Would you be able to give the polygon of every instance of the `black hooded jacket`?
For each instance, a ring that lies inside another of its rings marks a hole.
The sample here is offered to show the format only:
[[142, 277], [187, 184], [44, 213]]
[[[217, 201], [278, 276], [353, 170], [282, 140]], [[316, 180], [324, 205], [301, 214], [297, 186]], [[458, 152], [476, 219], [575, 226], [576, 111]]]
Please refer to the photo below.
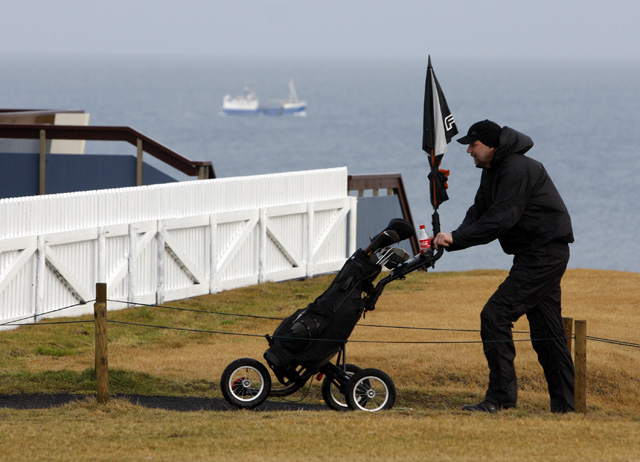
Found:
[[505, 253], [516, 255], [531, 249], [538, 248], [552, 242], [572, 243], [574, 239], [569, 213], [561, 197], [543, 165], [539, 162], [523, 155], [533, 146], [532, 138], [508, 127], [504, 127], [501, 132], [499, 145], [488, 168], [483, 168], [480, 185], [475, 197], [474, 203], [469, 209], [461, 225], [452, 233], [453, 241], [448, 250], [459, 250], [473, 246], [485, 244], [498, 239]]

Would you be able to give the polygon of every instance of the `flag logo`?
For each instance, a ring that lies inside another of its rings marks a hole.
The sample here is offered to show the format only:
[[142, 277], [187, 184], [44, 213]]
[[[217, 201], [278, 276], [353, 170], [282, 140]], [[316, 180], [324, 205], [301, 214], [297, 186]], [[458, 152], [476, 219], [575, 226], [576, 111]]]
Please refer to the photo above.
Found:
[[452, 114], [449, 114], [444, 120], [445, 129], [447, 132], [451, 130], [454, 126], [455, 128], [455, 123], [454, 118]]

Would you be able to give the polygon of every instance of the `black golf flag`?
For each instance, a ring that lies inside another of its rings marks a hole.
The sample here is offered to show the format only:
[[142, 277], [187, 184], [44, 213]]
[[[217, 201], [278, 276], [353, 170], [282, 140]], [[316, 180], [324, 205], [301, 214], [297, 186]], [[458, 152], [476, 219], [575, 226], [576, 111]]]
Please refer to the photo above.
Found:
[[[439, 169], [442, 157], [447, 150], [447, 145], [458, 132], [453, 116], [450, 111], [439, 83], [435, 75], [429, 55], [425, 87], [423, 127], [423, 138], [422, 147], [428, 157], [431, 170], [429, 175], [430, 185], [430, 196], [432, 205], [436, 210], [440, 204], [449, 198], [446, 192], [447, 186], [448, 171]], [[438, 230], [434, 228], [434, 232], [439, 232], [439, 225]]]
[[446, 153], [447, 149], [447, 145], [458, 132], [453, 116], [450, 111], [443, 93], [432, 67], [430, 56], [429, 56], [425, 88], [424, 108], [423, 129], [424, 127], [422, 148], [428, 154], [438, 155]]

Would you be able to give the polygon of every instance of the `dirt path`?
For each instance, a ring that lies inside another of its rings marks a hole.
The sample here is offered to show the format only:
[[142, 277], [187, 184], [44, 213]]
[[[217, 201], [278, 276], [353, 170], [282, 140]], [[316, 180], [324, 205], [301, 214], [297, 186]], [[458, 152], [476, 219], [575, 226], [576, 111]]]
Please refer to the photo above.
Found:
[[[131, 395], [113, 395], [113, 398], [125, 399], [132, 403], [143, 407], [183, 412], [204, 410], [217, 411], [230, 411], [235, 409], [223, 399], [219, 398], [182, 397], [162, 396]], [[65, 393], [59, 394], [32, 394], [0, 395], [0, 408], [23, 409], [45, 409], [59, 406], [76, 401], [81, 401], [93, 395], [85, 395]], [[318, 404], [308, 404], [301, 402], [286, 402], [279, 400], [267, 401], [255, 410], [257, 411], [271, 411], [330, 410], [325, 406]]]

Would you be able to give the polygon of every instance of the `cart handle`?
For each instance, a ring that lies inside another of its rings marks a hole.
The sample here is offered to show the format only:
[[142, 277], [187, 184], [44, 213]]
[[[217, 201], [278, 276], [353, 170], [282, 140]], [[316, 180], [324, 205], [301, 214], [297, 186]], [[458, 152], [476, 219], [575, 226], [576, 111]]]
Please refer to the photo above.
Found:
[[374, 310], [378, 299], [387, 284], [398, 279], [403, 279], [408, 274], [421, 268], [427, 271], [429, 267], [434, 267], [435, 261], [441, 257], [443, 252], [442, 247], [434, 254], [431, 250], [419, 253], [405, 262], [399, 265], [391, 271], [389, 275], [380, 280], [365, 299], [365, 311], [370, 311]]

